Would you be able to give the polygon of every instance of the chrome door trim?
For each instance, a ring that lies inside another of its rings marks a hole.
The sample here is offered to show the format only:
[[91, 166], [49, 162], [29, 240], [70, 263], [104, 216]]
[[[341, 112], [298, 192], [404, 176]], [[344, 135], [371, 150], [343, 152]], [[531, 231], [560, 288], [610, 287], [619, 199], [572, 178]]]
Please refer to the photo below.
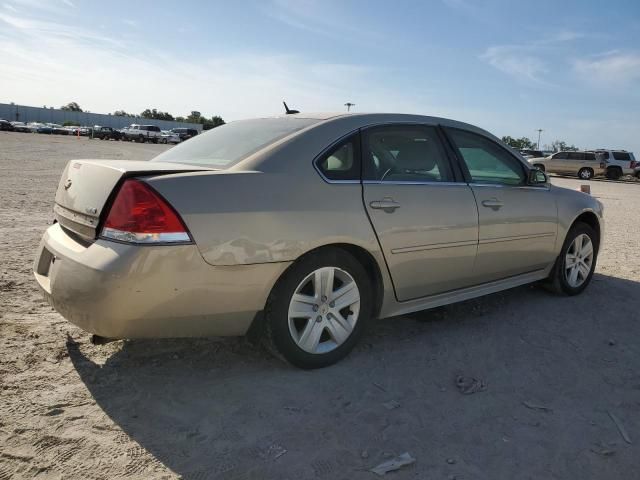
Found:
[[478, 244], [487, 244], [503, 242], [521, 240], [531, 239], [538, 238], [555, 237], [557, 233], [551, 232], [545, 232], [547, 233], [532, 234], [528, 235], [524, 235], [505, 237], [501, 237], [493, 238], [489, 239], [479, 240]]
[[432, 250], [444, 248], [451, 248], [469, 246], [477, 245], [478, 241], [474, 239], [474, 240], [454, 242], [432, 244], [422, 245], [407, 247], [392, 249], [390, 253], [395, 254], [408, 253], [412, 252], [428, 250]]

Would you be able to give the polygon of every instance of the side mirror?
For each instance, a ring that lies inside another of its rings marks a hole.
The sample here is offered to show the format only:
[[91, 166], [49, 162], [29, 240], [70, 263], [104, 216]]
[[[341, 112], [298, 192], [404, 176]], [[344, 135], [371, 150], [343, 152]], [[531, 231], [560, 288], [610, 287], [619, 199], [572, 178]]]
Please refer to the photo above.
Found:
[[529, 185], [541, 185], [549, 183], [549, 178], [546, 173], [536, 168], [534, 168], [529, 171], [529, 176], [528, 181]]

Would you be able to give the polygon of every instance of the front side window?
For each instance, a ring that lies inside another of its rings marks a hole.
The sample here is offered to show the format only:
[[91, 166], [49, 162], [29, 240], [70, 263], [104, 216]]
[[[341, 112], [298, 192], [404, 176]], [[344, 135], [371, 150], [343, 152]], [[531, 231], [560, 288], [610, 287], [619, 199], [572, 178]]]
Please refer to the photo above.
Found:
[[525, 183], [526, 177], [524, 166], [512, 155], [498, 144], [483, 136], [465, 130], [453, 129], [446, 129], [467, 168], [472, 182], [477, 183], [482, 183], [512, 185], [521, 185]]
[[450, 165], [445, 151], [438, 137], [435, 127], [410, 125], [408, 126], [384, 126], [372, 128], [363, 133], [363, 156], [364, 168], [363, 175], [365, 180], [395, 182], [440, 182], [453, 181]]
[[559, 152], [555, 154], [551, 157], [555, 160], [564, 160], [568, 158], [568, 152]]
[[316, 162], [318, 168], [326, 179], [335, 181], [338, 180], [360, 180], [360, 167], [358, 150], [359, 142], [359, 136], [355, 135], [334, 147], [328, 152], [322, 155]]

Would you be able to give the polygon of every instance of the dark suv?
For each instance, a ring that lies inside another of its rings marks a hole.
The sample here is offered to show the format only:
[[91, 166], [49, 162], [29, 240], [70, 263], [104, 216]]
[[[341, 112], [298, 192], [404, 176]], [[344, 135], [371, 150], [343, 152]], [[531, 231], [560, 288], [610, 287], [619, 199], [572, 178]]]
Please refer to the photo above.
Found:
[[103, 140], [109, 140], [111, 139], [116, 140], [120, 140], [122, 134], [121, 132], [110, 127], [98, 126], [93, 127], [93, 137]]
[[197, 135], [198, 133], [199, 132], [195, 129], [189, 128], [175, 128], [170, 131], [172, 132], [179, 135], [181, 141], [184, 141]]

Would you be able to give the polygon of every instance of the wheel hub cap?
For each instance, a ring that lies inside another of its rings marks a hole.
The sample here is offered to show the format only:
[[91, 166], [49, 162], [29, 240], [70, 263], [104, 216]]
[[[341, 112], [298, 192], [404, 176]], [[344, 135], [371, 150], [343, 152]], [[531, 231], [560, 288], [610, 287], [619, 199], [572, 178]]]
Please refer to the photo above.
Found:
[[575, 288], [580, 286], [585, 282], [591, 271], [593, 264], [593, 245], [588, 235], [584, 234], [580, 234], [574, 240], [567, 251], [565, 258], [565, 266], [564, 270], [566, 282], [571, 286]]
[[360, 303], [360, 295], [356, 282], [349, 273], [336, 267], [323, 267], [316, 270], [303, 279], [294, 292], [290, 302], [288, 313], [288, 323], [290, 333], [297, 346], [308, 353], [319, 354], [330, 352], [346, 341], [350, 336], [358, 319]]

